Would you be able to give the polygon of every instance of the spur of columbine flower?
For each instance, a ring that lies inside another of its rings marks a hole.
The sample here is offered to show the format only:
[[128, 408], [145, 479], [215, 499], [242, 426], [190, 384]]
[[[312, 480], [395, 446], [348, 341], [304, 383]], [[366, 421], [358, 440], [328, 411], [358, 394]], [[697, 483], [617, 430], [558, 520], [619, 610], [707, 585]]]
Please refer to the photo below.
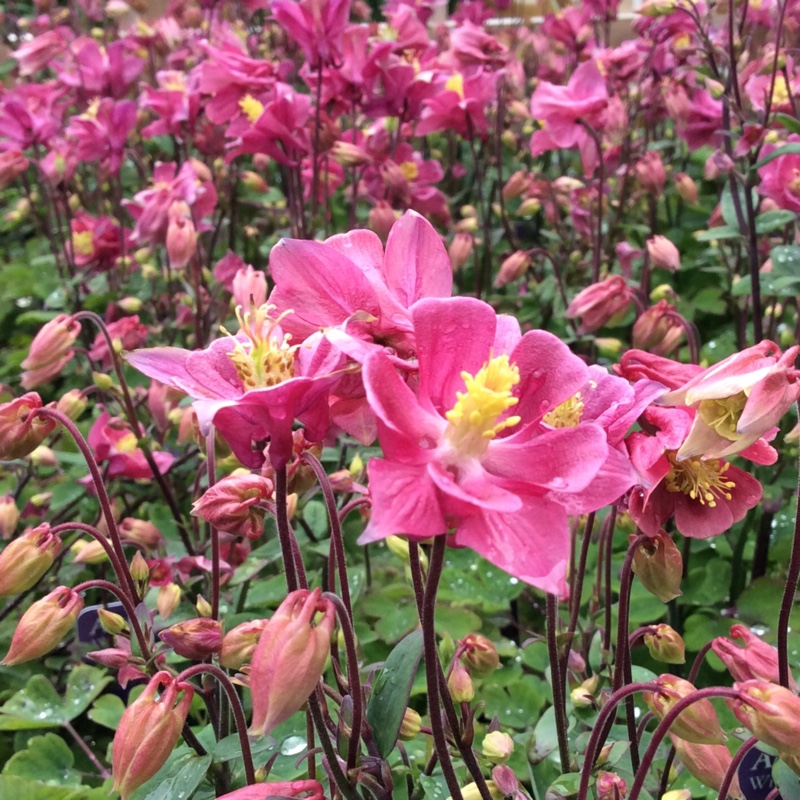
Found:
[[722, 533], [744, 517], [747, 511], [758, 503], [762, 496], [762, 488], [758, 480], [721, 458], [702, 459], [695, 457], [680, 459], [677, 455], [693, 424], [693, 410], [650, 406], [643, 415], [648, 430], [654, 430], [654, 435], [642, 432], [631, 433], [626, 440], [632, 463], [641, 476], [642, 485], [633, 490], [629, 499], [629, 510], [632, 517], [643, 532], [656, 535], [667, 520], [674, 516], [676, 527], [685, 537], [706, 538]]
[[303, 422], [309, 439], [320, 440], [326, 435], [329, 422], [326, 392], [342, 375], [342, 356], [319, 332], [300, 345], [290, 345], [290, 336], [282, 330], [281, 321], [289, 312], [273, 317], [274, 306], [266, 305], [243, 313], [240, 306], [237, 311], [240, 327], [239, 333], [215, 340], [205, 350], [193, 351], [171, 347], [161, 347], [136, 351], [125, 356], [131, 365], [148, 376], [184, 392], [193, 398], [201, 433], [207, 434], [213, 424], [227, 442], [240, 462], [249, 468], [260, 468], [264, 461], [263, 451], [268, 441], [270, 462], [277, 469], [285, 466], [292, 453], [292, 427], [297, 417]]
[[[418, 539], [452, 532], [450, 543], [471, 548], [506, 572], [543, 590], [558, 594], [563, 593], [570, 546], [567, 519], [573, 500], [584, 508], [598, 508], [608, 502], [608, 486], [596, 491], [593, 480], [608, 458], [606, 431], [594, 422], [561, 428], [541, 426], [542, 418], [574, 395], [587, 381], [588, 369], [556, 336], [537, 330], [521, 336], [518, 323], [508, 316], [497, 316], [490, 306], [470, 298], [422, 299], [411, 309], [419, 363], [418, 393], [414, 394], [383, 351], [372, 352], [365, 361], [363, 375], [369, 401], [378, 418], [379, 436], [385, 458], [370, 461], [371, 519], [359, 542], [369, 543], [400, 532]], [[614, 496], [622, 493], [632, 484], [622, 478]]]

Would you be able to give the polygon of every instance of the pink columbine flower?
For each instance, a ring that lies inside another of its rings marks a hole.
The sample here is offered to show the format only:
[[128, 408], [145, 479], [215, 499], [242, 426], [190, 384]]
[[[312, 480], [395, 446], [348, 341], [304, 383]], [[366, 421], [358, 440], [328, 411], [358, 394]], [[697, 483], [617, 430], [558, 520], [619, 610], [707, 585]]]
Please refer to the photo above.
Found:
[[78, 88], [90, 96], [107, 96], [117, 99], [124, 97], [144, 67], [144, 60], [133, 53], [138, 45], [131, 39], [125, 38], [113, 41], [102, 47], [94, 39], [83, 35], [71, 43], [69, 57], [64, 59], [58, 73], [60, 82], [67, 86]]
[[[787, 154], [777, 158], [760, 168], [759, 173], [761, 180], [759, 187], [760, 193], [775, 202], [779, 208], [796, 212], [800, 212], [800, 154]], [[800, 143], [800, 135], [792, 135], [787, 138], [788, 143]]]
[[794, 367], [800, 348], [795, 345], [782, 354], [776, 343], [765, 340], [710, 367], [660, 399], [663, 404], [688, 406], [697, 410], [690, 434], [677, 453], [678, 459], [697, 457], [708, 458], [726, 457], [747, 450], [765, 435], [770, 439], [779, 420], [800, 397], [800, 372]]
[[184, 392], [193, 398], [201, 432], [206, 436], [213, 425], [226, 440], [241, 463], [252, 468], [259, 468], [264, 462], [264, 448], [269, 441], [269, 457], [275, 469], [284, 466], [293, 454], [292, 426], [297, 417], [305, 424], [308, 438], [319, 441], [326, 435], [329, 423], [327, 392], [342, 376], [343, 358], [319, 332], [301, 345], [291, 345], [280, 323], [287, 315], [272, 316], [274, 306], [263, 306], [244, 313], [238, 308], [240, 330], [236, 337], [228, 336], [212, 342], [204, 351], [191, 351], [173, 347], [160, 347], [137, 351], [126, 356], [129, 363], [146, 375]]
[[28, 355], [21, 365], [25, 371], [22, 376], [22, 387], [28, 390], [48, 382], [59, 375], [74, 354], [73, 348], [81, 329], [80, 322], [65, 314], [60, 314], [48, 322], [41, 328], [32, 341]]
[[152, 110], [158, 118], [142, 130], [142, 135], [147, 138], [165, 135], [185, 136], [188, 131], [193, 131], [201, 108], [201, 95], [199, 89], [200, 78], [197, 72], [188, 74], [177, 70], [164, 70], [157, 73], [158, 88], [144, 86], [139, 102], [140, 108]]
[[342, 35], [350, 15], [351, 0], [284, 0], [272, 0], [271, 7], [272, 13], [280, 25], [298, 45], [312, 68], [317, 68], [320, 64], [331, 65], [341, 61], [342, 49]]
[[685, 536], [693, 538], [707, 538], [725, 532], [762, 499], [762, 486], [755, 478], [721, 458], [678, 458], [678, 453], [691, 428], [693, 412], [687, 409], [651, 406], [644, 412], [644, 418], [655, 435], [639, 432], [632, 433], [626, 440], [632, 463], [642, 477], [642, 486], [634, 489], [629, 497], [629, 512], [643, 532], [653, 535], [673, 516], [678, 530]]
[[[758, 680], [777, 683], [779, 678], [778, 653], [776, 649], [765, 642], [744, 625], [738, 623], [731, 626], [730, 637], [717, 637], [712, 642], [712, 649], [725, 665], [735, 681], [740, 682], [751, 680]], [[789, 675], [789, 687], [796, 692], [798, 687], [794, 678]], [[740, 640], [743, 645], [737, 645], [733, 640]]]
[[11, 148], [0, 152], [0, 189], [4, 189], [16, 178], [26, 170], [29, 164], [28, 160], [18, 148], [12, 146]]
[[30, 76], [47, 66], [52, 60], [63, 52], [74, 35], [71, 29], [66, 26], [59, 26], [37, 36], [29, 41], [25, 42], [10, 54], [18, 63], [20, 77]]
[[71, 118], [67, 131], [68, 136], [76, 142], [76, 154], [79, 161], [90, 162], [99, 161], [103, 172], [114, 175], [118, 173], [124, 157], [127, 138], [136, 124], [137, 107], [133, 101], [116, 102], [110, 98], [95, 101], [85, 113]]
[[98, 272], [106, 272], [114, 267], [126, 248], [130, 237], [130, 231], [108, 216], [93, 216], [80, 209], [70, 221], [72, 255], [77, 266], [89, 268]]
[[623, 353], [618, 364], [613, 365], [613, 371], [618, 375], [632, 381], [644, 379], [656, 380], [670, 389], [676, 389], [703, 371], [702, 366], [691, 364], [684, 364], [662, 356], [636, 349], [632, 349]]
[[[146, 342], [148, 331], [147, 326], [141, 323], [138, 315], [124, 317], [108, 324], [108, 332], [117, 351], [132, 350], [143, 347]], [[102, 369], [109, 369], [112, 365], [112, 358], [106, 337], [98, 333], [89, 352], [89, 358], [100, 361]]]
[[581, 334], [594, 331], [625, 314], [633, 303], [634, 292], [623, 276], [610, 276], [609, 278], [585, 288], [572, 300], [566, 312], [566, 316], [571, 319], [577, 318], [581, 320], [579, 331]]
[[706, 89], [699, 89], [694, 91], [685, 116], [677, 120], [677, 128], [679, 136], [685, 140], [690, 150], [696, 150], [705, 145], [718, 143], [719, 139], [718, 133], [722, 125], [722, 101], [713, 99]]
[[464, 138], [485, 137], [488, 130], [488, 124], [485, 112], [496, 93], [497, 73], [476, 72], [470, 76], [457, 72], [451, 75], [443, 74], [434, 81], [435, 93], [423, 102], [423, 108], [416, 131], [419, 136], [438, 131], [453, 130]]
[[[506, 572], [543, 590], [563, 594], [569, 551], [568, 515], [573, 501], [584, 507], [600, 507], [609, 501], [607, 485], [597, 492], [593, 480], [609, 456], [604, 428], [592, 422], [571, 427], [541, 426], [546, 414], [572, 398], [588, 379], [588, 368], [553, 335], [535, 330], [522, 337], [516, 320], [495, 314], [489, 305], [469, 298], [423, 299], [411, 309], [419, 362], [419, 390], [414, 394], [382, 351], [371, 353], [364, 363], [364, 380], [369, 401], [379, 420], [380, 439], [385, 457], [369, 462], [372, 517], [360, 541], [365, 544], [400, 532], [419, 539], [454, 531], [448, 541], [457, 546], [468, 546]], [[621, 494], [630, 483], [622, 481], [617, 488]]]

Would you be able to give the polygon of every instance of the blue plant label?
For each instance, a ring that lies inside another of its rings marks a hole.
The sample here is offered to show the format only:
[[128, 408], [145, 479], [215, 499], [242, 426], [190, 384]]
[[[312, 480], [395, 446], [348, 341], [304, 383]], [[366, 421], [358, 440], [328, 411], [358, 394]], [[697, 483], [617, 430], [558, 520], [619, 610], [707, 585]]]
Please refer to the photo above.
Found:
[[[746, 754], [738, 768], [738, 777], [741, 789], [746, 800], [764, 800], [775, 787], [772, 771], [773, 765], [777, 758], [773, 755], [764, 752], [753, 746]], [[776, 795], [773, 800], [779, 800], [780, 795]]]

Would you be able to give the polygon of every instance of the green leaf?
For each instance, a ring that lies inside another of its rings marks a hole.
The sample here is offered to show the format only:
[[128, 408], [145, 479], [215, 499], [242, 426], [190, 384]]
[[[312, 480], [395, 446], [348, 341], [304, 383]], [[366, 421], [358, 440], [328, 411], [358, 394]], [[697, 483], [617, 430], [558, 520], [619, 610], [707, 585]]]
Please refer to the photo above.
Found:
[[782, 228], [796, 220], [797, 216], [794, 212], [786, 210], [777, 209], [762, 213], [755, 218], [755, 229], [757, 234], [765, 234]]
[[66, 691], [63, 703], [66, 718], [70, 721], [84, 712], [100, 694], [112, 679], [104, 669], [85, 665], [81, 665], [74, 668], [68, 678]]
[[85, 787], [77, 788], [50, 786], [42, 783], [32, 782], [16, 776], [8, 775], [1, 775], [0, 780], [0, 800], [109, 800], [109, 788], [92, 788]]
[[779, 113], [774, 116], [776, 121], [791, 133], [800, 134], [800, 120], [785, 113]]
[[578, 793], [581, 776], [580, 773], [570, 773], [559, 776], [550, 786], [545, 795], [545, 800], [559, 800], [559, 798], [571, 797]]
[[73, 768], [74, 760], [71, 750], [61, 737], [51, 732], [41, 736], [35, 736], [29, 740], [27, 749], [17, 752], [8, 760], [3, 769], [3, 775], [12, 775], [29, 780], [57, 786], [80, 786], [82, 776]]
[[125, 710], [125, 706], [121, 699], [117, 696], [112, 694], [104, 694], [97, 699], [88, 713], [88, 717], [96, 723], [112, 730], [116, 730], [119, 724], [121, 717]]
[[772, 275], [777, 278], [780, 277], [790, 277], [800, 279], [800, 247], [796, 245], [781, 245], [772, 248], [770, 252], [770, 258], [772, 262]]
[[800, 800], [800, 778], [782, 759], [778, 759], [773, 765], [772, 772], [772, 776], [776, 786], [779, 790], [782, 800]]
[[152, 779], [134, 792], [131, 800], [176, 800], [176, 798], [189, 798], [205, 777], [207, 771], [212, 762], [212, 755], [199, 756], [192, 752], [174, 760], [165, 765]]
[[800, 142], [790, 142], [779, 147], [763, 158], [758, 161], [754, 166], [756, 169], [764, 166], [772, 161], [785, 155], [796, 155], [800, 154]]
[[738, 227], [733, 225], [724, 225], [715, 227], [705, 230], [699, 231], [693, 235], [697, 242], [709, 242], [719, 240], [738, 238], [743, 237]]
[[[739, 225], [733, 193], [729, 183], [724, 188], [720, 200], [721, 211], [724, 220], [727, 225], [738, 229]], [[745, 188], [737, 183], [735, 186], [739, 201], [739, 206], [744, 215], [746, 206], [746, 192]], [[753, 189], [751, 192], [751, 196], [753, 207], [757, 207], [757, 190]]]
[[423, 651], [423, 632], [417, 629], [408, 635], [394, 647], [374, 682], [367, 708], [367, 719], [375, 734], [376, 744], [381, 755], [386, 759], [395, 746]]

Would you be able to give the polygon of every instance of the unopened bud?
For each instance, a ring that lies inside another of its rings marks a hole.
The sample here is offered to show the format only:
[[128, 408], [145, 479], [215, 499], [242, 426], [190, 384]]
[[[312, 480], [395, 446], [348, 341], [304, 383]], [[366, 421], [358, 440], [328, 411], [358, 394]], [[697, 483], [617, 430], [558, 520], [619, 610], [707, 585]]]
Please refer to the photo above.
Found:
[[482, 746], [482, 753], [485, 758], [491, 762], [497, 764], [507, 761], [513, 753], [514, 749], [514, 742], [509, 734], [499, 731], [493, 731], [488, 733], [484, 738]]
[[623, 778], [613, 773], [605, 771], [600, 771], [597, 776], [596, 781], [596, 794], [597, 800], [621, 800], [625, 795], [627, 791], [627, 785]]
[[[708, 699], [700, 699], [687, 707], [672, 724], [671, 733], [689, 742], [700, 744], [721, 744], [726, 738], [719, 722], [715, 709]], [[688, 697], [697, 691], [692, 683], [673, 675], [666, 674], [658, 677], [655, 682], [660, 687], [656, 692], [644, 692], [643, 699], [660, 721], [682, 699]]]
[[462, 663], [458, 660], [454, 662], [453, 667], [447, 681], [449, 692], [452, 698], [455, 703], [469, 703], [474, 699], [475, 693], [474, 684], [469, 673]]
[[644, 642], [652, 657], [657, 661], [670, 664], [685, 664], [685, 644], [681, 636], [671, 626], [664, 624], [660, 624], [652, 627], [644, 636]]
[[459, 641], [459, 645], [462, 649], [462, 660], [476, 677], [481, 678], [488, 676], [500, 666], [500, 660], [499, 655], [493, 643], [487, 638], [478, 634], [471, 634]]
[[110, 635], [115, 636], [122, 635], [129, 636], [130, 630], [127, 621], [124, 617], [119, 614], [112, 612], [105, 608], [101, 608], [97, 611], [99, 621], [104, 631]]
[[522, 277], [530, 266], [531, 262], [529, 255], [526, 251], [516, 251], [504, 260], [496, 277], [494, 283], [495, 287], [501, 287], [509, 283], [514, 282]]
[[87, 402], [81, 391], [77, 389], [72, 389], [64, 394], [58, 401], [56, 406], [57, 410], [63, 413], [73, 421], [77, 421], [83, 413], [87, 406]]
[[145, 559], [141, 553], [137, 551], [134, 555], [130, 563], [130, 570], [133, 580], [140, 586], [146, 588], [149, 583], [150, 569]]
[[[680, 584], [683, 566], [681, 553], [671, 538], [663, 529], [657, 534], [644, 540], [637, 549], [633, 559], [633, 571], [647, 590], [663, 602], [667, 602], [681, 595]], [[630, 539], [636, 538], [632, 534]]]
[[223, 639], [219, 660], [223, 667], [233, 670], [240, 670], [244, 664], [249, 664], [260, 637], [268, 623], [264, 618], [241, 623], [228, 632]]
[[419, 735], [421, 728], [421, 717], [418, 712], [410, 708], [406, 708], [401, 725], [399, 733], [399, 738], [403, 741], [410, 741], [414, 739]]
[[173, 582], [161, 587], [160, 587], [156, 602], [156, 606], [159, 614], [165, 621], [175, 611], [180, 603], [181, 597], [181, 591], [179, 586]]
[[6, 494], [0, 498], [0, 538], [5, 539], [9, 539], [14, 533], [20, 517], [20, 512], [12, 494]]
[[687, 203], [692, 205], [697, 204], [699, 197], [699, 193], [696, 185], [692, 178], [685, 173], [677, 173], [674, 178], [675, 186], [680, 197]]
[[7, 544], [0, 555], [0, 598], [22, 593], [35, 585], [51, 566], [61, 547], [60, 537], [51, 533], [49, 524], [45, 522], [35, 528], [29, 529]]
[[199, 617], [178, 623], [160, 632], [161, 641], [174, 650], [181, 657], [194, 661], [203, 661], [221, 650], [222, 638], [221, 626], [219, 622], [208, 618]]
[[206, 618], [210, 618], [212, 615], [212, 606], [202, 595], [198, 595], [196, 600], [195, 607], [199, 617]]

